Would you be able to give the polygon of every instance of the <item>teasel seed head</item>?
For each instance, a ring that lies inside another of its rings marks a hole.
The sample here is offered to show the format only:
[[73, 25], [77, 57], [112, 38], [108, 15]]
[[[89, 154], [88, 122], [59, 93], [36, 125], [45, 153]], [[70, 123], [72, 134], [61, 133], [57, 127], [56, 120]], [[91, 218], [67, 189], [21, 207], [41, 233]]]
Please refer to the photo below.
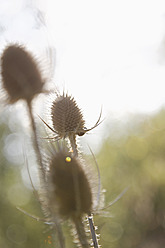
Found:
[[7, 91], [8, 95], [8, 99], [10, 103], [14, 103], [19, 100], [24, 98], [29, 104], [36, 94], [38, 94], [42, 92], [44, 83], [39, 69], [37, 64], [35, 60], [32, 55], [28, 52], [26, 51], [24, 47], [17, 44], [11, 44], [5, 48], [1, 57], [1, 68], [2, 82], [3, 88]]
[[68, 136], [72, 133], [79, 135], [83, 135], [85, 126], [84, 128], [85, 121], [84, 121], [82, 113], [73, 97], [63, 94], [64, 95], [59, 95], [53, 102], [51, 108], [51, 115], [53, 127], [56, 132], [60, 138], [64, 138]]
[[61, 95], [57, 93], [56, 95], [57, 97], [52, 101], [50, 111], [50, 115], [52, 124], [50, 125], [44, 121], [40, 116], [40, 118], [49, 129], [54, 133], [55, 133], [55, 136], [50, 138], [56, 140], [68, 138], [70, 142], [71, 148], [75, 156], [78, 156], [78, 151], [76, 139], [76, 136], [82, 136], [87, 132], [93, 129], [98, 126], [101, 122], [100, 120], [101, 118], [101, 112], [97, 121], [93, 127], [88, 129], [85, 127], [85, 123], [82, 112], [78, 106], [74, 98], [64, 93]]
[[81, 218], [84, 214], [88, 214], [91, 212], [93, 204], [91, 184], [87, 175], [85, 172], [83, 162], [78, 157], [74, 157], [72, 153], [68, 149], [66, 145], [57, 143], [56, 147], [52, 149], [51, 155], [48, 164], [48, 169], [47, 177], [50, 206], [53, 212], [54, 212], [58, 215], [63, 218], [72, 218], [70, 219]]
[[56, 94], [58, 95], [52, 103], [51, 110], [51, 116], [53, 128], [52, 129], [48, 126], [49, 128], [57, 134], [58, 138], [65, 138], [71, 135], [72, 134], [80, 136], [82, 136], [87, 132], [93, 129], [98, 126], [101, 122], [100, 123], [101, 116], [101, 112], [99, 118], [93, 127], [88, 129], [85, 126], [85, 121], [81, 110], [78, 106], [75, 100], [72, 96], [70, 96], [67, 94], [63, 93], [63, 95]]

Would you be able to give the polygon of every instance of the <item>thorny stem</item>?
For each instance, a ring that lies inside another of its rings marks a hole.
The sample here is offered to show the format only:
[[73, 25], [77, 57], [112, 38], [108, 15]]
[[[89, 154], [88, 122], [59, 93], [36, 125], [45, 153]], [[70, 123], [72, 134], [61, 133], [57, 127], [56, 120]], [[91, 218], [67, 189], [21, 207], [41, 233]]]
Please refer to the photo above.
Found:
[[98, 243], [95, 231], [94, 222], [93, 224], [93, 219], [92, 215], [88, 215], [88, 219], [91, 233], [92, 237], [93, 245], [94, 248], [98, 248]]
[[75, 134], [71, 134], [70, 136], [69, 134], [69, 138], [71, 146], [73, 151], [73, 154], [76, 158], [78, 155], [78, 151], [76, 141], [76, 135]]
[[41, 175], [40, 175], [41, 177], [40, 179], [42, 184], [43, 181], [45, 184], [45, 175], [42, 162], [42, 158], [39, 146], [37, 135], [37, 131], [33, 115], [32, 110], [31, 102], [29, 103], [28, 101], [28, 108], [31, 124], [34, 137], [33, 138], [33, 142], [35, 150], [39, 165], [39, 167], [40, 171], [39, 169]]
[[88, 248], [90, 247], [87, 236], [86, 235], [84, 225], [81, 218], [79, 217], [75, 218], [74, 217], [73, 221], [75, 225], [78, 237], [79, 240], [82, 247], [84, 248]]
[[[32, 110], [31, 102], [29, 103], [28, 101], [28, 107], [29, 113], [31, 124], [33, 135], [33, 143], [35, 152], [37, 157], [39, 168], [39, 180], [40, 188], [42, 188], [43, 193], [42, 193], [47, 203], [48, 199], [47, 200], [46, 183], [45, 176], [42, 160], [42, 158], [39, 146], [37, 135], [37, 131], [33, 115]], [[50, 210], [48, 209], [47, 204], [44, 204], [44, 209], [45, 207], [48, 212], [50, 215]], [[40, 202], [41, 204], [41, 201]]]

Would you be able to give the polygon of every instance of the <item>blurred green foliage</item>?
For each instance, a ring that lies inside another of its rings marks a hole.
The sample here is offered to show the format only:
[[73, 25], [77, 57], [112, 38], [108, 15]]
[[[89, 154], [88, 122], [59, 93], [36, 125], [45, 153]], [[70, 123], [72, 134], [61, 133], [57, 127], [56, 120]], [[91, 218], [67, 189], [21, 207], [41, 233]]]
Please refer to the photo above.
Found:
[[[106, 190], [105, 197], [105, 206], [127, 187], [129, 187], [127, 191], [122, 198], [109, 208], [101, 211], [99, 215], [94, 216], [95, 223], [98, 227], [97, 233], [101, 233], [100, 242], [103, 248], [165, 248], [165, 110], [163, 109], [151, 117], [137, 116], [125, 126], [120, 125], [120, 129], [115, 128], [106, 128], [106, 137], [100, 150], [96, 156], [100, 169], [102, 185]], [[22, 190], [29, 200], [22, 203], [21, 207], [31, 214], [42, 217], [41, 209], [31, 189], [26, 186], [22, 178], [21, 170], [25, 166], [24, 163], [17, 165], [12, 163], [7, 157], [4, 152], [5, 142], [7, 138], [11, 133], [8, 123], [8, 116], [1, 113], [1, 117], [0, 128], [0, 225], [0, 247], [7, 248], [34, 248], [38, 247], [45, 248], [53, 248], [51, 241], [51, 231], [48, 226], [25, 215], [15, 208], [21, 203], [19, 198]], [[67, 247], [74, 247], [71, 241], [69, 231], [70, 227], [64, 226], [66, 239], [68, 240]], [[19, 119], [17, 129], [20, 122]]]
[[[107, 190], [106, 197], [107, 202], [120, 188], [120, 191], [126, 187], [129, 186], [127, 193], [115, 204], [110, 208], [115, 217], [109, 220], [109, 229], [110, 241], [108, 242], [108, 232], [106, 226], [107, 236], [101, 238], [101, 243], [103, 247], [124, 248], [131, 248], [135, 247], [142, 248], [161, 248], [165, 247], [165, 109], [150, 117], [146, 117], [146, 118], [138, 116], [131, 122], [130, 121], [125, 129], [125, 134], [119, 135], [120, 130], [113, 130], [118, 133], [115, 140], [115, 133], [112, 140], [109, 136], [101, 148], [98, 157], [98, 161], [100, 168], [103, 187]], [[114, 236], [110, 233], [113, 228], [114, 223], [118, 226], [118, 230], [114, 229]], [[101, 231], [100, 229], [101, 235], [104, 231], [104, 224]], [[101, 223], [101, 219], [99, 217], [99, 223]], [[138, 121], [140, 117], [142, 121]]]

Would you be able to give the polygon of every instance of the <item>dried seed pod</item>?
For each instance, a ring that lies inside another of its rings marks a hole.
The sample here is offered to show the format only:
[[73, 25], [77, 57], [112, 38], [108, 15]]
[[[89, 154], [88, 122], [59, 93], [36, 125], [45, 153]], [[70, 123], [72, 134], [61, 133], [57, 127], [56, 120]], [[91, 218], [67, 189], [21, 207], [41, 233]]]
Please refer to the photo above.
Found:
[[11, 103], [13, 103], [21, 99], [23, 99], [30, 103], [34, 96], [37, 94], [41, 93], [43, 88], [44, 83], [40, 72], [35, 60], [34, 59], [30, 53], [25, 50], [23, 46], [20, 46], [16, 44], [12, 44], [14, 45], [9, 45], [3, 52], [1, 59], [1, 68], [2, 80], [3, 88], [7, 91], [10, 104]]
[[63, 92], [63, 95], [57, 95], [56, 99], [52, 102], [51, 111], [50, 116], [51, 114], [52, 126], [52, 127], [45, 122], [41, 117], [41, 119], [44, 123], [51, 131], [55, 133], [55, 137], [51, 138], [57, 140], [63, 138], [63, 139], [68, 138], [69, 138], [71, 146], [75, 156], [77, 156], [78, 152], [76, 140], [76, 135], [81, 136], [82, 136], [87, 132], [93, 129], [99, 125], [100, 123], [101, 113], [96, 123], [92, 128], [88, 129], [85, 126], [85, 122], [81, 111], [73, 97], [66, 95]]
[[84, 121], [82, 113], [73, 97], [66, 95], [63, 94], [62, 96], [58, 96], [52, 104], [51, 111], [51, 115], [53, 126], [54, 129], [60, 138], [64, 138], [70, 135], [71, 133], [83, 135], [82, 133], [84, 129], [84, 127], [85, 121]]
[[90, 183], [88, 178], [83, 168], [82, 162], [79, 158], [72, 156], [73, 154], [69, 152], [68, 148], [62, 144], [61, 147], [57, 141], [58, 148], [53, 151], [51, 156], [49, 160], [49, 169], [47, 177], [50, 205], [53, 210], [51, 211], [56, 213], [60, 216], [64, 218], [69, 218], [73, 219], [82, 217], [84, 213], [89, 214], [92, 208], [92, 191]]
[[56, 138], [65, 138], [74, 135], [82, 136], [87, 132], [93, 129], [98, 126], [101, 122], [100, 123], [101, 116], [101, 112], [97, 121], [93, 127], [88, 129], [85, 126], [85, 122], [83, 118], [83, 115], [74, 98], [71, 96], [65, 95], [63, 92], [63, 95], [57, 95], [57, 98], [52, 102], [51, 111], [51, 115], [52, 123], [53, 127], [51, 128], [46, 122], [42, 120], [47, 126], [50, 129], [56, 134]]

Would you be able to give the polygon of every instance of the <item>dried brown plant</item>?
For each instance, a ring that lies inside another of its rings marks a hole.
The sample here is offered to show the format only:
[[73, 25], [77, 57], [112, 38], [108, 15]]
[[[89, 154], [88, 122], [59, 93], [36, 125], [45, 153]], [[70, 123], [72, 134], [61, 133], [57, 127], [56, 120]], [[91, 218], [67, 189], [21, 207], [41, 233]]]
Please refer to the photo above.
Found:
[[5, 48], [1, 57], [1, 65], [2, 71], [1, 70], [2, 79], [2, 83], [4, 88], [7, 92], [8, 94], [8, 99], [10, 103], [13, 103], [21, 99], [23, 99], [28, 103], [30, 103], [34, 97], [36, 95], [43, 92], [44, 81], [42, 78], [41, 73], [35, 60], [33, 56], [28, 52], [26, 50], [24, 47], [16, 44], [11, 44]]
[[52, 101], [50, 115], [51, 117], [52, 127], [41, 118], [41, 119], [45, 124], [55, 135], [52, 139], [56, 140], [68, 138], [70, 142], [72, 150], [74, 154], [74, 155], [78, 156], [78, 151], [76, 139], [76, 136], [82, 136], [86, 133], [98, 126], [101, 122], [100, 120], [101, 118], [101, 112], [97, 121], [93, 127], [88, 129], [85, 126], [85, 121], [81, 110], [78, 106], [75, 100], [72, 96], [70, 96], [67, 94], [63, 93], [63, 95], [61, 95], [57, 94], [57, 97]]
[[[84, 166], [84, 162], [80, 156], [77, 147], [76, 136], [81, 136], [98, 126], [101, 122], [101, 112], [97, 121], [93, 127], [88, 129], [85, 126], [85, 122], [83, 115], [74, 98], [66, 94], [57, 94], [51, 105], [50, 114], [50, 118], [52, 122], [52, 127], [41, 118], [44, 123], [56, 136], [52, 138], [57, 142], [55, 146], [49, 146], [51, 151], [46, 164], [43, 161], [42, 151], [39, 143], [37, 126], [34, 120], [32, 108], [32, 102], [35, 96], [44, 92], [44, 81], [40, 70], [38, 64], [32, 55], [24, 47], [17, 44], [11, 44], [5, 48], [1, 57], [1, 63], [2, 85], [7, 94], [8, 102], [12, 104], [20, 100], [24, 100], [27, 104], [28, 108], [29, 116], [31, 123], [33, 143], [37, 158], [40, 183], [40, 189], [36, 196], [40, 203], [46, 219], [41, 220], [52, 225], [52, 229], [56, 231], [60, 248], [65, 248], [65, 242], [60, 223], [69, 218], [74, 224], [79, 242], [80, 246], [86, 248], [90, 247], [90, 239], [86, 233], [84, 223], [84, 217], [88, 217], [92, 238], [94, 248], [98, 247], [94, 224], [92, 218], [92, 213], [94, 210], [94, 205], [93, 186], [89, 177], [91, 176], [88, 170]], [[66, 142], [60, 144], [58, 140], [67, 138], [70, 142], [70, 148]], [[36, 217], [37, 221], [40, 219]]]
[[62, 145], [57, 142], [55, 148], [53, 145], [51, 151], [51, 155], [48, 160], [48, 167], [47, 178], [48, 186], [49, 206], [53, 215], [58, 216], [64, 220], [68, 219], [72, 220], [75, 226], [77, 233], [78, 239], [82, 247], [89, 247], [89, 241], [86, 235], [84, 226], [83, 221], [84, 216], [88, 215], [91, 213], [93, 205], [92, 187], [91, 183], [89, 179], [89, 175], [86, 174], [82, 159], [77, 158], [69, 151], [67, 146], [63, 144]]

